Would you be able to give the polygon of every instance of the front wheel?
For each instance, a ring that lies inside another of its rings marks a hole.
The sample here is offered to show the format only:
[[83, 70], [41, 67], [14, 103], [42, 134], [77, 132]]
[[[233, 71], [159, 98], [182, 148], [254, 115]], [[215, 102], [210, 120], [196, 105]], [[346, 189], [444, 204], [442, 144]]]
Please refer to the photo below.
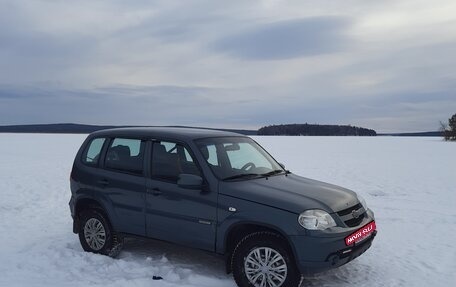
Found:
[[237, 245], [233, 253], [231, 263], [234, 278], [239, 287], [295, 287], [299, 286], [302, 276], [297, 268], [292, 254], [287, 245], [282, 237], [272, 232], [258, 232], [247, 235]]

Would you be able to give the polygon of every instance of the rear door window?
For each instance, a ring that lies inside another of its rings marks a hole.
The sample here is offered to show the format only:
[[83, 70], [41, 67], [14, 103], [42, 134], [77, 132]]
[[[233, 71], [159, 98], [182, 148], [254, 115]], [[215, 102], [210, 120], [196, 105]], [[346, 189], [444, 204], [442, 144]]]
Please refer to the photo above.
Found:
[[88, 165], [92, 165], [94, 166], [98, 164], [101, 153], [104, 143], [106, 139], [104, 138], [94, 138], [90, 143], [83, 154], [83, 158], [82, 159], [83, 163]]
[[143, 174], [143, 170], [144, 152], [145, 142], [141, 140], [137, 139], [115, 138], [111, 143], [106, 154], [105, 166], [106, 168], [135, 174]]

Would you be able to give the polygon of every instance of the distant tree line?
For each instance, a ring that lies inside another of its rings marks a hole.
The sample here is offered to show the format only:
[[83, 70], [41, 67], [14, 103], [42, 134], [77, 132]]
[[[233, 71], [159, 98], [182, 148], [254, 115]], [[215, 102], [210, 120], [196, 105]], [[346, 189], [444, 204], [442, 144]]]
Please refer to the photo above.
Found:
[[448, 121], [448, 125], [441, 123], [442, 130], [443, 134], [445, 140], [450, 141], [456, 141], [456, 114], [454, 114]]
[[278, 135], [301, 136], [376, 136], [377, 134], [375, 130], [358, 127], [347, 125], [324, 125], [310, 124], [304, 123], [306, 124], [296, 124], [274, 125], [263, 127], [258, 130], [258, 135]]

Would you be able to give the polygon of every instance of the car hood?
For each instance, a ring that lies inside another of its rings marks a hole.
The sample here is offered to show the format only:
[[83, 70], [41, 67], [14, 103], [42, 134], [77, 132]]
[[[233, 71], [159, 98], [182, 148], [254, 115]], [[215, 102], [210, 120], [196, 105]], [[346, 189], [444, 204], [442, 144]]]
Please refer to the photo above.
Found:
[[300, 213], [307, 209], [321, 209], [331, 213], [345, 209], [358, 203], [356, 193], [350, 190], [334, 185], [290, 174], [286, 175], [278, 175], [267, 178], [261, 178], [239, 181], [231, 181], [221, 182], [219, 188], [219, 193], [226, 195], [267, 205], [296, 213]]

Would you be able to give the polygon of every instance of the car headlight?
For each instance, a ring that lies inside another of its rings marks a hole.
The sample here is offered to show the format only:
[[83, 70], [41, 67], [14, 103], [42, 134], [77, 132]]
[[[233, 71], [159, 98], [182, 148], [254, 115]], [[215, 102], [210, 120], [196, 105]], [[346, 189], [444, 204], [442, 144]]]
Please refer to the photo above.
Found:
[[359, 195], [357, 195], [357, 197], [360, 203], [364, 208], [366, 210], [368, 209], [365, 199], [361, 196]]
[[317, 209], [313, 210], [309, 210], [305, 211], [299, 215], [298, 220], [299, 224], [303, 227], [309, 230], [324, 230], [331, 227], [335, 227], [336, 223], [330, 214], [322, 210]]

